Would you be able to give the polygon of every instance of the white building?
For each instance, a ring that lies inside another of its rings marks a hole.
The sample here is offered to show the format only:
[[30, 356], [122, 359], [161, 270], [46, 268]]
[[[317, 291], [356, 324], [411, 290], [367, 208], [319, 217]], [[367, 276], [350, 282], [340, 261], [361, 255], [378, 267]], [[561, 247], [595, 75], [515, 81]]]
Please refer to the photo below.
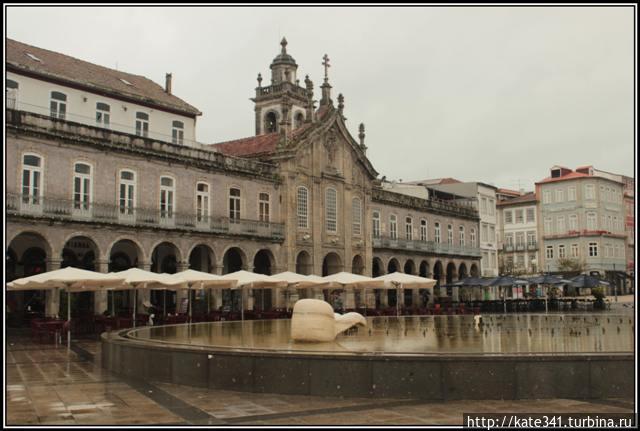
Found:
[[200, 147], [196, 142], [196, 119], [202, 112], [171, 93], [172, 77], [167, 73], [164, 88], [145, 77], [111, 69], [83, 61], [66, 55], [6, 39], [6, 95], [8, 108], [24, 111], [100, 128], [129, 133], [179, 145]]
[[538, 269], [538, 243], [536, 198], [535, 193], [531, 192], [521, 196], [497, 202], [497, 209], [499, 260], [501, 272], [509, 274], [536, 273]]

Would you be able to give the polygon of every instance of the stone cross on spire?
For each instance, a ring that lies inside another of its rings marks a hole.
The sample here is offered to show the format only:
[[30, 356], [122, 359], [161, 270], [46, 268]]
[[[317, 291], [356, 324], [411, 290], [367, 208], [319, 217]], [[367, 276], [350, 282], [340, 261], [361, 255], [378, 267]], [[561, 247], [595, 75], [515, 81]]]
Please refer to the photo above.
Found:
[[326, 53], [323, 57], [323, 60], [322, 65], [324, 66], [324, 70], [325, 76], [324, 78], [325, 82], [328, 82], [328, 68], [330, 67], [329, 60], [330, 60], [327, 54]]
[[288, 42], [287, 41], [285, 37], [283, 37], [283, 38], [280, 44], [281, 44], [282, 48], [281, 50], [281, 54], [286, 54], [286, 47]]

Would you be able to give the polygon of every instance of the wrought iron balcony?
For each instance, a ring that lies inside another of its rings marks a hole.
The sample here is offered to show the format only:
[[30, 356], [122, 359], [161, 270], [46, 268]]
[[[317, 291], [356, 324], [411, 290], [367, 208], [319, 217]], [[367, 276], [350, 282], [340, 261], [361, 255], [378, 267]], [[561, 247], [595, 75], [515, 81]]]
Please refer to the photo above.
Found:
[[481, 250], [475, 247], [450, 245], [443, 243], [438, 243], [431, 241], [411, 240], [396, 238], [385, 237], [372, 237], [373, 248], [387, 248], [411, 251], [420, 251], [434, 254], [457, 255], [463, 255], [468, 256], [481, 257]]
[[89, 203], [78, 202], [68, 199], [22, 195], [6, 193], [6, 209], [8, 214], [15, 215], [60, 219], [74, 221], [85, 221], [133, 226], [155, 227], [165, 229], [188, 230], [199, 232], [255, 236], [280, 240], [284, 238], [284, 224], [241, 219], [231, 219], [227, 217], [200, 216], [195, 213], [183, 213], [150, 208], [132, 207], [121, 207], [115, 204]]
[[514, 246], [512, 245], [506, 244], [503, 246], [503, 250], [506, 252], [513, 252], [514, 250]]
[[538, 247], [537, 242], [527, 243], [527, 250], [532, 251], [534, 251], [538, 249]]
[[516, 251], [524, 251], [525, 249], [525, 245], [523, 244], [517, 244], [516, 247]]

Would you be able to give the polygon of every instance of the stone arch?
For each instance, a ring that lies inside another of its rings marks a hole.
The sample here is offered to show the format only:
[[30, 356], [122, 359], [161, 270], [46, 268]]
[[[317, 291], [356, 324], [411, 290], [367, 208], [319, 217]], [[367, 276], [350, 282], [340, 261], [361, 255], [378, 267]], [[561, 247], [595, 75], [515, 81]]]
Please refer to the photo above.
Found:
[[263, 125], [263, 133], [273, 133], [278, 131], [279, 116], [277, 111], [273, 110], [269, 110], [264, 116]]
[[151, 271], [159, 273], [167, 273], [171, 274], [180, 271], [180, 266], [182, 262], [182, 256], [178, 247], [178, 246], [168, 241], [161, 241], [152, 248], [151, 257]]
[[400, 271], [400, 265], [397, 259], [395, 258], [391, 258], [388, 263], [387, 266], [387, 273], [389, 274]]
[[246, 269], [248, 267], [246, 253], [239, 247], [229, 246], [225, 251], [223, 255], [223, 274], [227, 274], [233, 272]]
[[424, 260], [422, 261], [421, 262], [419, 268], [419, 276], [424, 277], [429, 277], [429, 265], [428, 261]]
[[455, 279], [456, 281], [457, 273], [456, 268], [454, 263], [450, 261], [447, 265], [446, 270], [446, 282], [447, 284], [451, 284]]
[[294, 129], [296, 129], [300, 127], [304, 124], [305, 120], [305, 116], [303, 112], [301, 111], [297, 111], [294, 115]]
[[341, 257], [337, 253], [333, 252], [328, 252], [330, 253], [326, 254], [323, 260], [322, 271], [323, 276], [329, 275], [343, 271], [343, 265]]
[[437, 285], [440, 285], [442, 281], [444, 273], [443, 266], [441, 261], [437, 260], [434, 264], [433, 269], [433, 278], [437, 281]]
[[259, 249], [255, 254], [253, 260], [253, 272], [261, 274], [269, 275], [273, 275], [276, 264], [275, 258], [271, 250], [267, 249]]
[[458, 279], [461, 280], [468, 277], [467, 267], [465, 263], [463, 262], [459, 264], [458, 271]]
[[114, 248], [118, 243], [123, 242], [127, 242], [131, 243], [136, 251], [138, 263], [147, 262], [147, 254], [145, 253], [145, 249], [142, 245], [137, 239], [127, 236], [119, 236], [108, 245], [106, 249], [106, 256], [110, 256], [114, 252]]
[[80, 235], [71, 235], [65, 240], [61, 254], [61, 267], [74, 267], [94, 271], [99, 269], [96, 264], [96, 260], [101, 256], [100, 250], [95, 240], [87, 235], [82, 234]]
[[379, 257], [374, 257], [372, 261], [372, 277], [377, 277], [385, 274], [385, 269], [384, 265], [382, 261]]
[[473, 277], [479, 277], [479, 272], [478, 267], [476, 263], [472, 263], [470, 269], [470, 275]]
[[355, 274], [363, 275], [364, 271], [364, 262], [363, 258], [359, 255], [355, 255], [353, 258], [351, 271], [354, 275]]
[[298, 254], [296, 258], [296, 273], [304, 275], [308, 275], [312, 274], [313, 265], [310, 254], [305, 250], [301, 250]]
[[192, 245], [188, 253], [189, 259], [189, 268], [192, 269], [204, 272], [211, 273], [215, 272], [215, 253], [211, 247], [202, 243]]
[[24, 231], [15, 235], [9, 243], [8, 249], [12, 250], [16, 258], [15, 274], [16, 278], [25, 277], [47, 271], [47, 267], [48, 261], [52, 258], [53, 249], [50, 243], [45, 236], [38, 232], [32, 231]]
[[411, 259], [409, 259], [405, 262], [403, 271], [407, 274], [416, 275], [416, 267], [415, 262]]

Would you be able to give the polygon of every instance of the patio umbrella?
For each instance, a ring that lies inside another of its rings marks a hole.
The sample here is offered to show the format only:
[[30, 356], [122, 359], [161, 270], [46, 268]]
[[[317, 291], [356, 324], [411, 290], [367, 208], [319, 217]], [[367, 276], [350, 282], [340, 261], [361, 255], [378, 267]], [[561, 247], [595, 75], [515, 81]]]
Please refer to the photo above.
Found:
[[[539, 276], [528, 278], [528, 281], [533, 284], [549, 285], [560, 284], [565, 284], [570, 283], [570, 281], [554, 275], [548, 274], [544, 274]], [[545, 312], [548, 312], [548, 287], [545, 293]]]
[[233, 280], [223, 279], [223, 277], [219, 275], [189, 269], [184, 271], [169, 275], [167, 278], [169, 282], [173, 282], [177, 285], [186, 285], [188, 290], [189, 300], [188, 304], [189, 306], [188, 314], [189, 318], [189, 323], [191, 323], [192, 313], [192, 303], [190, 294], [191, 288], [202, 289], [213, 287], [228, 288], [234, 288], [237, 283]]
[[[322, 285], [329, 285], [329, 283], [324, 281], [321, 277], [310, 275], [304, 275], [296, 273], [289, 271], [284, 272], [269, 276], [272, 280], [283, 281], [287, 282], [287, 293], [289, 288], [302, 289], [313, 287], [319, 287]], [[287, 299], [287, 310], [289, 305]]]
[[[394, 288], [398, 291], [400, 288], [415, 289], [433, 289], [436, 283], [436, 280], [399, 272], [395, 272], [384, 275], [374, 278], [374, 280], [383, 281], [386, 286]], [[396, 299], [396, 310], [398, 316], [399, 314], [399, 301]]]
[[577, 276], [570, 279], [569, 284], [574, 287], [583, 288], [590, 288], [597, 287], [601, 285], [608, 286], [610, 285], [610, 283], [600, 279], [599, 278], [584, 274], [582, 274]]
[[112, 273], [117, 276], [124, 278], [126, 283], [130, 285], [134, 290], [133, 309], [133, 314], [132, 316], [133, 324], [134, 329], [136, 325], [137, 291], [139, 287], [145, 288], [151, 283], [164, 286], [174, 285], [178, 285], [182, 282], [172, 280], [169, 274], [151, 272], [134, 267], [123, 271]]
[[111, 274], [107, 274], [70, 267], [60, 269], [43, 273], [15, 280], [6, 285], [8, 290], [42, 289], [45, 290], [59, 288], [67, 290], [67, 339], [68, 349], [70, 349], [71, 331], [70, 320], [70, 295], [71, 291], [85, 291], [98, 290], [110, 287], [117, 288], [123, 288], [124, 279]]
[[[507, 287], [515, 285], [526, 285], [530, 283], [529, 281], [523, 279], [517, 278], [510, 276], [500, 276], [488, 279], [483, 286], [490, 286]], [[504, 311], [506, 314], [506, 302], [503, 293], [503, 303]]]
[[238, 271], [221, 276], [221, 279], [228, 280], [233, 280], [237, 282], [234, 288], [241, 288], [241, 319], [244, 320], [244, 306], [243, 302], [244, 296], [244, 289], [263, 288], [282, 288], [287, 286], [287, 282], [272, 279], [271, 277], [267, 275], [254, 273], [243, 270]]
[[365, 293], [365, 310], [366, 308], [366, 287], [375, 288], [384, 288], [385, 284], [384, 281], [361, 275], [342, 271], [344, 272], [341, 272], [322, 277], [322, 280], [329, 283], [330, 287], [341, 289], [353, 289], [362, 287]]

